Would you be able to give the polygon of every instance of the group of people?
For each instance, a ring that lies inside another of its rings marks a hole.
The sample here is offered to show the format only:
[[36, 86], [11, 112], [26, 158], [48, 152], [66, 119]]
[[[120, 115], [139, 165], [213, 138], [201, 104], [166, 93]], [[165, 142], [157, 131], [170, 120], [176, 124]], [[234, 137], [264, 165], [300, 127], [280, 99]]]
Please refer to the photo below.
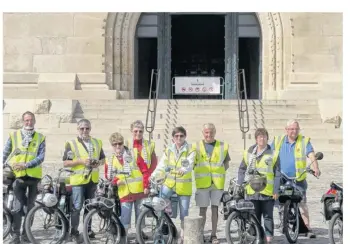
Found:
[[[101, 140], [90, 136], [92, 128], [90, 121], [82, 118], [77, 124], [77, 130], [78, 136], [74, 139], [66, 142], [63, 158], [64, 167], [69, 167], [75, 172], [70, 177], [70, 183], [72, 187], [72, 201], [71, 226], [70, 235], [72, 239], [79, 240], [79, 218], [84, 200], [93, 198], [96, 190], [99, 177], [99, 167], [104, 165], [105, 177], [118, 186], [118, 193], [121, 203], [121, 221], [127, 231], [130, 227], [131, 216], [134, 207], [136, 220], [140, 212], [140, 205], [142, 200], [147, 197], [150, 191], [150, 178], [156, 176], [159, 172], [169, 168], [177, 172], [176, 175], [169, 174], [161, 189], [162, 196], [169, 199], [175, 192], [178, 196], [181, 224], [180, 242], [183, 238], [184, 218], [188, 215], [192, 190], [193, 180], [196, 186], [195, 201], [200, 210], [198, 214], [204, 218], [203, 229], [205, 225], [207, 209], [211, 206], [211, 214], [212, 226], [210, 242], [216, 244], [220, 242], [217, 237], [218, 209], [225, 185], [226, 173], [229, 167], [230, 160], [228, 143], [215, 139], [216, 130], [214, 124], [208, 123], [203, 126], [203, 140], [192, 144], [186, 141], [187, 131], [181, 126], [173, 129], [172, 134], [173, 143], [168, 146], [158, 161], [155, 151], [155, 142], [144, 139], [144, 125], [139, 119], [131, 124], [131, 139], [125, 139], [120, 133], [116, 132], [110, 135], [109, 141], [114, 153], [110, 157], [106, 158]], [[278, 192], [281, 171], [290, 176], [298, 176], [306, 167], [307, 158], [314, 161], [313, 168], [317, 177], [320, 173], [318, 164], [309, 138], [299, 134], [300, 129], [299, 124], [295, 119], [287, 122], [286, 135], [275, 137], [272, 143], [268, 144], [269, 136], [266, 129], [260, 128], [255, 131], [256, 143], [244, 152], [238, 173], [238, 182], [241, 183], [249, 177], [248, 169], [254, 169], [265, 175], [267, 179], [267, 185], [262, 191], [256, 192], [248, 185], [246, 189], [246, 197], [254, 203], [256, 214], [260, 221], [263, 216], [267, 243], [271, 243], [274, 232], [273, 215], [274, 202], [278, 197]], [[19, 243], [29, 241], [24, 230], [20, 233], [22, 218], [34, 205], [37, 192], [37, 186], [42, 176], [42, 164], [45, 157], [45, 136], [35, 130], [35, 115], [27, 110], [22, 116], [23, 128], [11, 133], [6, 143], [3, 155], [3, 163], [8, 160], [14, 171], [16, 179], [13, 184], [14, 191], [13, 222], [11, 243]], [[308, 236], [312, 239], [316, 237], [311, 228], [306, 200], [307, 181], [306, 174], [299, 178], [298, 184], [304, 189], [304, 197], [301, 206], [301, 213], [304, 221], [309, 230]], [[111, 169], [128, 170], [130, 175], [121, 174], [113, 175]], [[15, 155], [10, 154], [17, 148], [22, 152]], [[89, 229], [89, 237], [94, 239], [95, 233]], [[28, 188], [28, 197], [25, 196]]]

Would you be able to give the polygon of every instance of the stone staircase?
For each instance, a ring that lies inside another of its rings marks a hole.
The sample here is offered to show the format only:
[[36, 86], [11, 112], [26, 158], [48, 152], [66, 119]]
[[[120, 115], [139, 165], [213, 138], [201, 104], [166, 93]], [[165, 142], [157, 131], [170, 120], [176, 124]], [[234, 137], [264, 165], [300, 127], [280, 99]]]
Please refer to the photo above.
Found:
[[[53, 163], [58, 167], [62, 167], [61, 160], [65, 141], [74, 138], [76, 134], [76, 121], [82, 118], [89, 119], [92, 123], [92, 135], [103, 140], [104, 150], [108, 156], [112, 152], [108, 141], [109, 135], [114, 132], [120, 132], [126, 138], [131, 138], [130, 125], [136, 118], [145, 122], [148, 100], [81, 100], [77, 102], [73, 101], [73, 106], [66, 106], [72, 109], [70, 119], [62, 120], [62, 111], [58, 113], [57, 106], [65, 103], [54, 100], [46, 112], [40, 111], [37, 115], [37, 129], [46, 135], [47, 150], [46, 155], [46, 163], [48, 167]], [[237, 101], [233, 100], [158, 100], [155, 128], [153, 132], [153, 139], [156, 143], [156, 152], [159, 157], [166, 145], [171, 142], [171, 133], [174, 126], [183, 125], [187, 131], [187, 140], [192, 143], [202, 139], [202, 125], [207, 122], [215, 123], [217, 131], [216, 139], [227, 141], [230, 145], [230, 156], [234, 165], [238, 165], [241, 160], [244, 142], [239, 126], [239, 122]], [[335, 129], [333, 124], [326, 124], [322, 122], [317, 101], [265, 100], [267, 101], [250, 100], [248, 102], [250, 131], [246, 134], [246, 143], [247, 147], [255, 143], [254, 134], [255, 129], [259, 127], [265, 127], [268, 131], [271, 139], [276, 135], [284, 134], [284, 128], [287, 121], [294, 118], [299, 120], [302, 129], [301, 133], [311, 137], [315, 150], [324, 152], [324, 162], [342, 162], [342, 129]], [[4, 107], [4, 141], [6, 140], [8, 132], [18, 127], [19, 123], [13, 123], [14, 114]], [[144, 137], [148, 138], [147, 132]], [[53, 114], [51, 110], [57, 111]]]

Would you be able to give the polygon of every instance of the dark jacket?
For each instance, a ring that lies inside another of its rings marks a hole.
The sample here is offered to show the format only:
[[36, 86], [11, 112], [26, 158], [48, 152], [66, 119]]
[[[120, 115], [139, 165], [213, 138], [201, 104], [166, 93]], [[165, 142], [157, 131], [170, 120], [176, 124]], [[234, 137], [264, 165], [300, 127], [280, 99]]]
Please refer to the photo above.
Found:
[[[281, 174], [280, 171], [280, 162], [279, 157], [278, 157], [273, 169], [275, 177], [274, 186], [274, 194], [277, 194], [279, 189], [280, 183]], [[247, 171], [247, 166], [243, 159], [242, 160], [238, 172], [238, 178], [237, 180], [238, 184], [242, 184], [244, 180], [246, 169]], [[270, 196], [265, 195], [258, 193], [256, 193], [252, 195], [246, 195], [246, 199], [249, 200], [270, 200], [273, 198]], [[271, 146], [267, 145], [267, 149], [258, 157], [257, 156], [257, 161], [259, 161], [263, 155], [269, 154], [273, 154], [273, 152], [270, 147]], [[252, 153], [256, 145], [252, 145], [248, 150], [248, 153]]]

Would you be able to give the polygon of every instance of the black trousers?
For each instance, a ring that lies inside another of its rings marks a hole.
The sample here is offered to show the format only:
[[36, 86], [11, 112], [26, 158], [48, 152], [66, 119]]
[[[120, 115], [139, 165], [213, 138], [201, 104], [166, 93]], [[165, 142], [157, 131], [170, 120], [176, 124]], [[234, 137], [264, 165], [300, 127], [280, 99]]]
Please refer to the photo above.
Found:
[[262, 216], [264, 220], [264, 224], [265, 234], [266, 236], [271, 237], [274, 235], [274, 225], [273, 216], [274, 200], [251, 200], [253, 203], [255, 208], [255, 212], [258, 220], [262, 223]]

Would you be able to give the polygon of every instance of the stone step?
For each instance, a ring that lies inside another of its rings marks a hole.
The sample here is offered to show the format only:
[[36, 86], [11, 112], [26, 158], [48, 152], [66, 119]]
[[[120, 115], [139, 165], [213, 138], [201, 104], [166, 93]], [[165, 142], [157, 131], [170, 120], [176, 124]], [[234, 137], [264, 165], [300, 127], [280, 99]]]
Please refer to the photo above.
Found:
[[[201, 104], [208, 105], [237, 105], [239, 100], [216, 100], [184, 99], [178, 100], [158, 99], [157, 104], [160, 105], [203, 105]], [[247, 104], [256, 106], [260, 105], [264, 106], [271, 105], [297, 106], [304, 105], [318, 105], [318, 100], [247, 100]], [[82, 99], [78, 102], [83, 105], [109, 104], [112, 105], [132, 105], [130, 104], [139, 105], [148, 105], [148, 99], [136, 99], [122, 100], [108, 99], [98, 100], [100, 99], [92, 100], [86, 100]], [[154, 101], [152, 99], [151, 103]]]

